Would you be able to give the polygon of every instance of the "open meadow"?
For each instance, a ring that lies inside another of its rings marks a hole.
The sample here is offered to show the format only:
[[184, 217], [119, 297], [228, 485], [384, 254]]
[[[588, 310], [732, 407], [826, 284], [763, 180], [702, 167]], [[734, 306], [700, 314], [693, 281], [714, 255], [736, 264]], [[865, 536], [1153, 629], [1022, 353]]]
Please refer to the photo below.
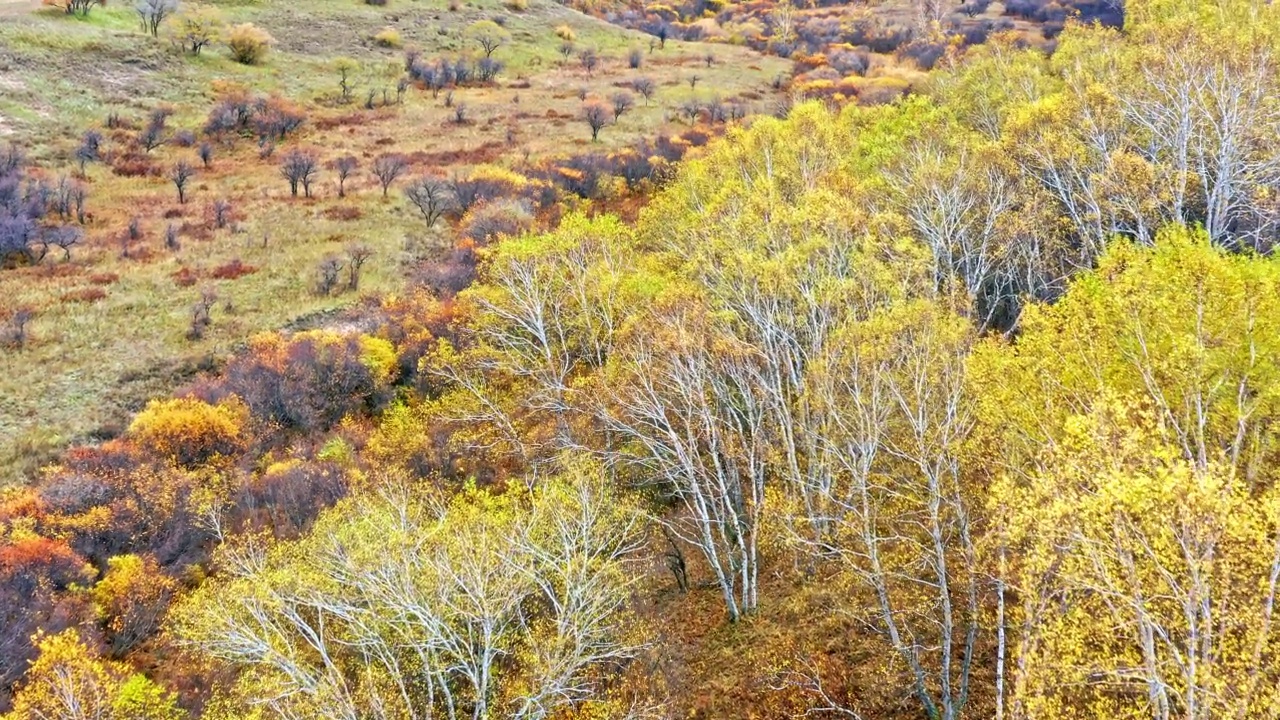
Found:
[[[771, 111], [780, 98], [771, 80], [789, 71], [789, 62], [732, 46], [711, 48], [675, 40], [651, 49], [649, 36], [606, 24], [545, 0], [517, 9], [492, 0], [415, 0], [384, 7], [327, 0], [292, 3], [210, 3], [225, 24], [251, 23], [274, 38], [265, 61], [254, 65], [238, 63], [216, 44], [193, 56], [163, 27], [158, 38], [143, 33], [133, 7], [110, 3], [81, 18], [51, 7], [29, 12], [30, 3], [6, 3], [0, 13], [0, 143], [21, 147], [37, 166], [31, 173], [54, 184], [64, 177], [87, 190], [82, 239], [66, 256], [57, 248], [39, 264], [0, 271], [0, 315], [34, 309], [22, 352], [0, 352], [0, 484], [28, 477], [67, 443], [115, 436], [130, 412], [218, 361], [256, 332], [307, 323], [357, 303], [360, 295], [396, 292], [417, 266], [454, 247], [456, 233], [443, 221], [430, 228], [402, 191], [419, 176], [455, 179], [482, 165], [528, 173], [558, 158], [613, 151], [688, 128], [680, 106], [713, 98], [740, 103], [744, 111]], [[434, 93], [421, 82], [398, 88], [409, 48], [428, 58], [484, 57], [472, 33], [478, 22], [495, 34], [501, 70], [492, 81]], [[305, 120], [284, 139], [261, 142], [232, 133], [212, 139], [203, 130], [216, 104], [234, 94], [272, 99]], [[317, 290], [318, 266], [331, 256], [344, 257], [355, 244], [371, 253], [354, 289]], [[593, 141], [582, 107], [597, 100], [609, 104], [639, 76], [653, 81], [651, 100], [631, 92], [632, 104]], [[319, 166], [309, 197], [293, 197], [281, 170], [282, 157], [295, 148], [314, 154]], [[385, 194], [371, 171], [378, 156], [403, 156], [408, 165]], [[158, 144], [149, 151], [137, 145], [157, 107], [171, 110]], [[101, 155], [80, 168], [75, 154], [86, 131], [102, 133]], [[356, 160], [339, 198], [337, 173], [327, 165], [342, 155]], [[170, 174], [182, 161], [193, 166], [182, 203]], [[208, 305], [208, 327], [193, 338], [193, 312]], [[640, 53], [639, 68], [629, 67], [632, 50]], [[199, 156], [205, 142], [211, 156], [207, 165]]]

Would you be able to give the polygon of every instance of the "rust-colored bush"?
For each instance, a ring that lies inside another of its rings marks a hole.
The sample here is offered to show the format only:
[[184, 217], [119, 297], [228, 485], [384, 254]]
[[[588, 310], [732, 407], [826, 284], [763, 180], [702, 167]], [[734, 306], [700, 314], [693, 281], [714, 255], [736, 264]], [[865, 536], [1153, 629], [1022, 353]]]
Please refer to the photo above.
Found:
[[11, 541], [0, 541], [0, 687], [9, 688], [23, 675], [36, 654], [32, 639], [37, 630], [54, 633], [83, 621], [87, 613], [82, 602], [64, 592], [70, 585], [88, 583], [93, 575], [92, 568], [63, 542], [31, 535]]
[[106, 291], [99, 287], [91, 287], [74, 290], [63, 294], [61, 298], [63, 302], [71, 302], [92, 303], [104, 299], [107, 295]]
[[344, 473], [335, 463], [292, 460], [271, 465], [247, 486], [238, 504], [237, 514], [241, 516], [243, 524], [250, 529], [269, 529], [277, 537], [294, 537], [308, 529], [319, 513], [347, 495], [348, 485]]
[[116, 175], [123, 177], [134, 177], [159, 176], [162, 172], [162, 168], [152, 162], [150, 158], [146, 155], [135, 151], [131, 151], [117, 156], [112, 164], [112, 172]]
[[259, 269], [255, 266], [244, 264], [238, 257], [228, 262], [213, 269], [210, 273], [211, 277], [217, 279], [233, 280], [243, 276], [255, 273]]
[[352, 221], [357, 220], [363, 217], [363, 212], [359, 207], [342, 205], [326, 208], [323, 213], [324, 217], [331, 220], [340, 221]]
[[175, 283], [178, 287], [189, 287], [197, 283], [200, 279], [200, 275], [189, 267], [184, 266], [172, 275]]
[[335, 116], [328, 116], [320, 117], [314, 120], [314, 127], [320, 130], [329, 130], [344, 126], [362, 126], [367, 120], [367, 115], [362, 112], [358, 111]]
[[[457, 343], [456, 322], [458, 314], [457, 307], [452, 298], [440, 298], [437, 293], [425, 288], [417, 288], [413, 292], [388, 298], [383, 301], [380, 309], [385, 321], [380, 331], [380, 335], [393, 343], [398, 350], [402, 377], [411, 378], [417, 375], [419, 368], [419, 361], [430, 352], [441, 339]], [[474, 251], [465, 251], [470, 265], [468, 272], [474, 273]]]

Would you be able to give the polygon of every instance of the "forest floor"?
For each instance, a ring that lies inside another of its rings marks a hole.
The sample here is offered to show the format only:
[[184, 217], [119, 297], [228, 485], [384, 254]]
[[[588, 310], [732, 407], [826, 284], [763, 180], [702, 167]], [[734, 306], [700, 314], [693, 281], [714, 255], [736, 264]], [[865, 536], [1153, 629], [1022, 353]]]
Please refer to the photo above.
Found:
[[[677, 107], [688, 98], [738, 100], [758, 111], [770, 111], [780, 99], [770, 82], [791, 64], [738, 47], [716, 45], [708, 67], [707, 46], [669, 41], [664, 49], [651, 50], [649, 36], [618, 28], [545, 0], [533, 0], [525, 11], [510, 11], [497, 0], [471, 0], [450, 11], [447, 0], [401, 0], [385, 7], [327, 0], [217, 4], [228, 23], [252, 22], [277, 40], [264, 66], [240, 66], [214, 47], [195, 58], [140, 32], [133, 8], [110, 3], [81, 20], [53, 8], [7, 15], [0, 25], [0, 142], [19, 144], [38, 167], [33, 173], [52, 182], [79, 174], [71, 155], [86, 129], [103, 131], [108, 149], [123, 150], [154, 107], [172, 107], [171, 132], [189, 130], [197, 135], [217, 97], [233, 89], [284, 97], [307, 111], [304, 129], [265, 158], [251, 139], [216, 148], [212, 167], [200, 168], [195, 149], [167, 143], [146, 155], [153, 173], [125, 178], [105, 164], [91, 163], [81, 179], [90, 191], [85, 239], [66, 262], [58, 249], [37, 266], [0, 271], [0, 315], [20, 306], [37, 309], [27, 348], [0, 353], [0, 486], [29, 478], [68, 444], [113, 436], [148, 399], [166, 395], [201, 369], [211, 368], [253, 335], [356, 304], [362, 296], [396, 293], [419, 262], [453, 244], [442, 225], [430, 230], [397, 189], [425, 171], [447, 176], [483, 163], [521, 170], [547, 157], [616, 150], [662, 133], [679, 132]], [[370, 38], [389, 26], [427, 58], [467, 52], [466, 27], [486, 18], [501, 18], [512, 39], [493, 55], [507, 65], [495, 84], [454, 91], [453, 103], [466, 103], [468, 120], [459, 125], [442, 97], [414, 88], [396, 105], [394, 86], [404, 67], [404, 49], [379, 47]], [[293, 146], [314, 149], [324, 161], [350, 153], [362, 164], [339, 199], [334, 174], [325, 170], [311, 199], [293, 198], [279, 170], [279, 156]], [[650, 104], [636, 96], [636, 107], [592, 141], [581, 115], [582, 95], [605, 100], [640, 75], [651, 77], [660, 88]], [[374, 250], [357, 292], [322, 297], [315, 290], [316, 265], [356, 241]], [[413, 166], [385, 198], [368, 172], [373, 158], [382, 153], [405, 154]], [[188, 339], [193, 302], [207, 289], [218, 295], [209, 332], [199, 340]], [[355, 103], [338, 103], [337, 57], [357, 59]], [[561, 56], [560, 26], [571, 29], [575, 48], [597, 50], [601, 67], [587, 74], [575, 56]], [[198, 166], [183, 204], [165, 171], [181, 159]], [[210, 230], [209, 213], [214, 200], [227, 200], [234, 209], [234, 221], [227, 229]], [[366, 91], [390, 89], [392, 104], [364, 109]], [[124, 230], [135, 217], [144, 237], [124, 250]], [[624, 55], [633, 47], [645, 52], [641, 69], [630, 69]], [[107, 114], [116, 113], [134, 130], [105, 130]], [[167, 227], [178, 229], [179, 248], [165, 247]], [[0, 15], [12, 6], [32, 4], [0, 0]]]

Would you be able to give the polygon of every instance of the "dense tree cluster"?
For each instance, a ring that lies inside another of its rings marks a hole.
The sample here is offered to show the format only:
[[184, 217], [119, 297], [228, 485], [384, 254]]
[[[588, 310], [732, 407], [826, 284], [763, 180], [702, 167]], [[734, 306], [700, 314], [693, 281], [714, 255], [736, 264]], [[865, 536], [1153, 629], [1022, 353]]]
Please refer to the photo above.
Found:
[[240, 717], [239, 709], [265, 705], [275, 717], [362, 716], [372, 712], [388, 717], [551, 717], [559, 710], [582, 702], [599, 703], [603, 676], [637, 654], [641, 640], [625, 610], [642, 535], [637, 509], [610, 489], [600, 468], [576, 463], [523, 497], [470, 491], [447, 502], [402, 494], [345, 503], [327, 515], [308, 539], [267, 550], [228, 546], [222, 560], [225, 579], [203, 586], [177, 613], [178, 634], [187, 642], [224, 661], [259, 668], [252, 681], [239, 684], [212, 717]]

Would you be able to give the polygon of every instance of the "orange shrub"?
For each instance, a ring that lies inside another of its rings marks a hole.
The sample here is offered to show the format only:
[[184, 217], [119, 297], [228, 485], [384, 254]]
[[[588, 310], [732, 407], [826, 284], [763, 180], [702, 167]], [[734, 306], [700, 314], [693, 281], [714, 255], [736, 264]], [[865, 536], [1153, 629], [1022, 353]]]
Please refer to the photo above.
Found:
[[140, 177], [161, 174], [161, 168], [151, 162], [149, 157], [134, 151], [129, 151], [116, 156], [112, 164], [112, 172], [118, 176], [127, 177]]
[[791, 58], [796, 64], [798, 70], [802, 72], [811, 70], [828, 65], [828, 59], [824, 53], [815, 53], [811, 55], [806, 55], [802, 53], [796, 53]]
[[188, 267], [183, 267], [175, 272], [172, 276], [176, 285], [180, 287], [189, 287], [195, 284], [199, 279], [199, 274]]
[[32, 535], [11, 540], [0, 539], [0, 613], [0, 686], [8, 689], [24, 675], [37, 654], [32, 639], [37, 630], [57, 632], [71, 625], [79, 624], [85, 612], [76, 595], [64, 592], [72, 586], [89, 582], [93, 576], [93, 568], [87, 564], [64, 543]]
[[328, 219], [339, 221], [352, 221], [360, 219], [363, 215], [363, 211], [359, 208], [354, 206], [335, 206], [326, 209], [322, 214]]

